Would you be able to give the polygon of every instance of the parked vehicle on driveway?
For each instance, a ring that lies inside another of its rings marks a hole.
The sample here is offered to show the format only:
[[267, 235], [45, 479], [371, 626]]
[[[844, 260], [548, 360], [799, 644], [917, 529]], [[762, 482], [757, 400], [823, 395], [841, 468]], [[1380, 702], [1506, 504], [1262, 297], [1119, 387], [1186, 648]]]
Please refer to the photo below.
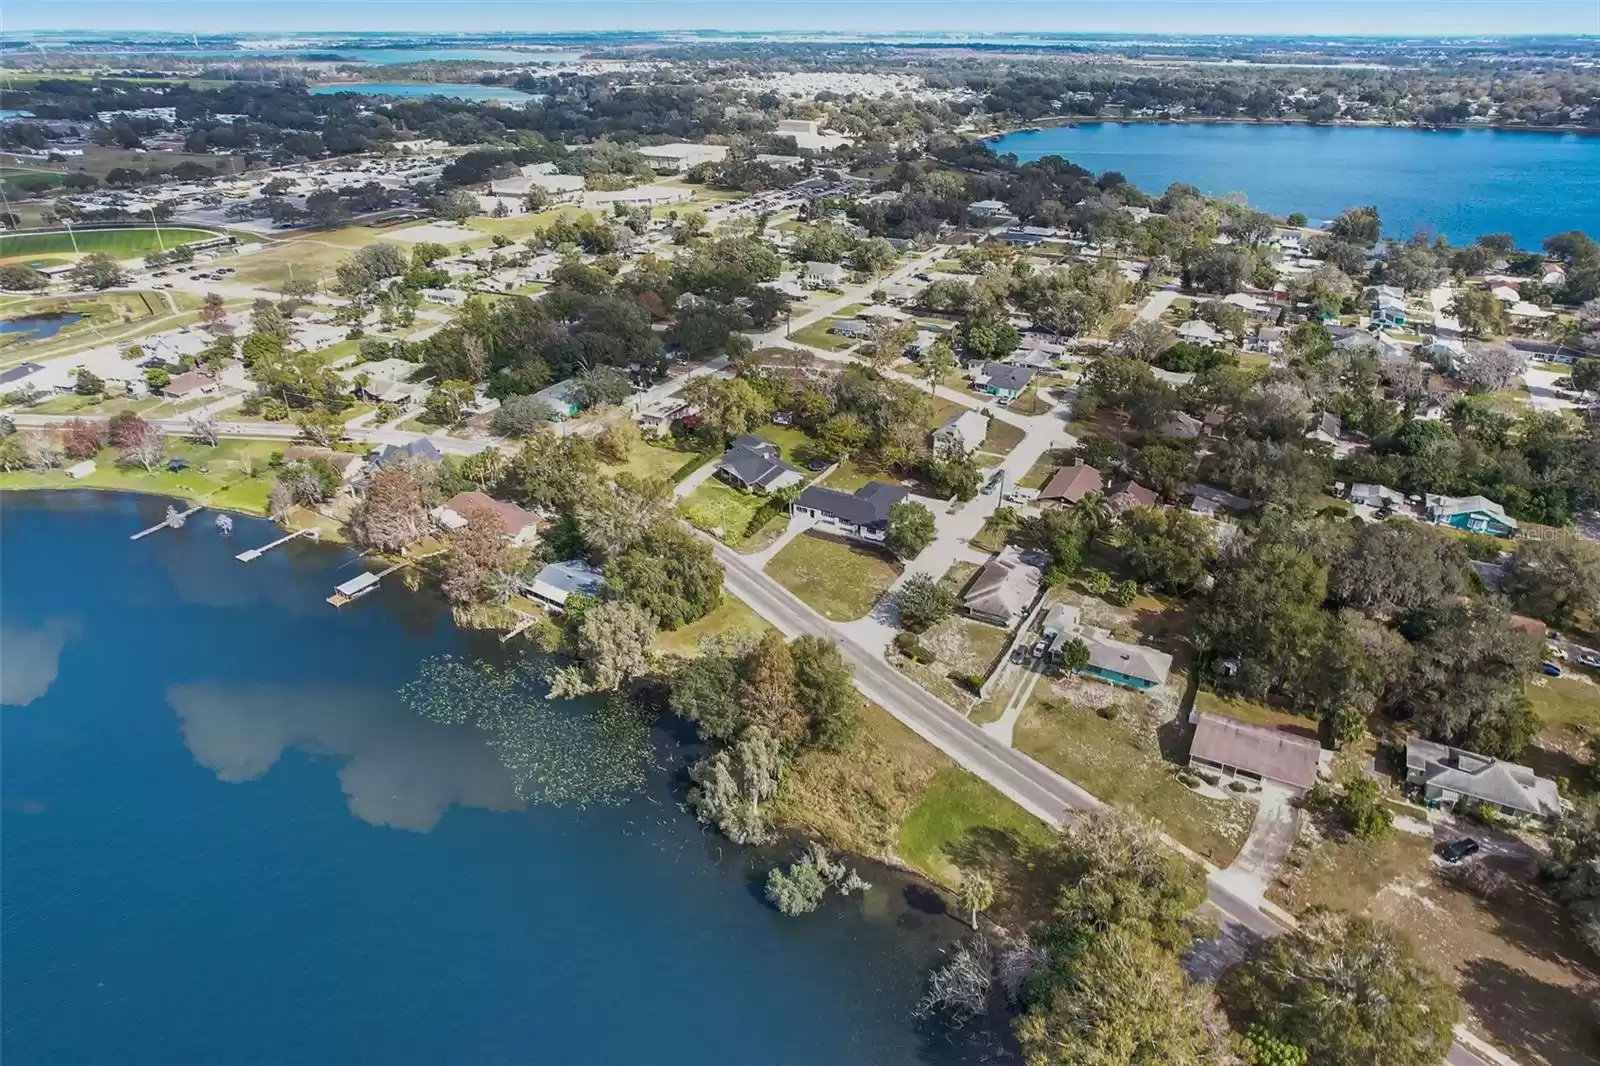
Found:
[[1439, 857], [1448, 863], [1457, 863], [1478, 853], [1481, 849], [1481, 845], [1473, 838], [1461, 838], [1445, 845], [1439, 849]]
[[1545, 661], [1541, 663], [1541, 673], [1547, 676], [1556, 677], [1562, 677], [1563, 673], [1560, 667], [1556, 664], [1549, 661]]
[[1585, 666], [1594, 669], [1600, 669], [1600, 654], [1585, 651], [1581, 653], [1579, 659], [1580, 663]]
[[1042, 658], [1048, 648], [1048, 641], [1044, 639], [1040, 639], [1034, 643], [1031, 649], [1031, 654], [1034, 659]]

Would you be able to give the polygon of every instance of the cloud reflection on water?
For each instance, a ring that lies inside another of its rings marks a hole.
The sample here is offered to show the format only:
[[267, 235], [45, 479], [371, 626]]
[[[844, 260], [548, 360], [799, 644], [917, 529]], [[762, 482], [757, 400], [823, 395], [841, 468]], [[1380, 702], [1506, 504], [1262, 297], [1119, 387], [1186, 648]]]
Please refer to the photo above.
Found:
[[346, 760], [338, 775], [352, 814], [371, 824], [428, 833], [453, 804], [504, 812], [524, 809], [507, 771], [473, 728], [447, 726], [421, 719], [397, 703], [391, 694], [355, 687], [264, 685], [235, 686], [204, 682], [169, 687], [168, 702], [179, 717], [185, 740], [195, 760], [225, 782], [238, 783], [263, 777], [289, 747]]
[[26, 706], [45, 695], [58, 677], [60, 653], [67, 642], [81, 634], [81, 625], [77, 618], [50, 618], [38, 630], [30, 630], [11, 624], [0, 624], [0, 705]]

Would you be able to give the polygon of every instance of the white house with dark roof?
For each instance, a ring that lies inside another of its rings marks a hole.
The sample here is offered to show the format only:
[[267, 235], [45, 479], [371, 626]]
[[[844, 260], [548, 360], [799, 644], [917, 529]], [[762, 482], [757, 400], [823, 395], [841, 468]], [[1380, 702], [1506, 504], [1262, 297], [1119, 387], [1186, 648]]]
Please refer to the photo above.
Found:
[[778, 491], [803, 480], [802, 472], [781, 459], [778, 445], [755, 435], [747, 434], [734, 439], [718, 464], [717, 473], [725, 481], [744, 491], [769, 493]]
[[817, 486], [810, 486], [803, 490], [792, 505], [792, 514], [813, 520], [816, 530], [881, 545], [886, 538], [889, 512], [893, 505], [904, 500], [910, 493], [903, 487], [873, 480], [852, 494]]
[[1426, 802], [1452, 808], [1463, 798], [1487, 805], [1509, 817], [1548, 820], [1559, 816], [1561, 807], [1558, 789], [1553, 780], [1539, 777], [1527, 767], [1415, 737], [1408, 737], [1406, 744], [1406, 783], [1421, 789]]
[[803, 272], [804, 278], [818, 284], [829, 286], [836, 286], [842, 284], [848, 278], [848, 271], [841, 264], [816, 261], [810, 261], [805, 264]]

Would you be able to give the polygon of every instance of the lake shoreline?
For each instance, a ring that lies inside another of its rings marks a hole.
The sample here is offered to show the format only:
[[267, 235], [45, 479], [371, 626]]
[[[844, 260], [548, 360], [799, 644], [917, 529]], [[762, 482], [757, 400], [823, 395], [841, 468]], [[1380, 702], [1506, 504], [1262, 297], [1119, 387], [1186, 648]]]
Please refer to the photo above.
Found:
[[1194, 116], [1181, 118], [1136, 117], [1132, 118], [1101, 117], [1041, 119], [1029, 126], [1012, 128], [974, 136], [974, 140], [986, 143], [1021, 134], [1092, 125], [1169, 126], [1195, 125], [1200, 126], [1234, 125], [1323, 128], [1330, 129], [1390, 129], [1426, 133], [1483, 131], [1561, 135], [1572, 134], [1600, 138], [1600, 128], [1570, 126], [1550, 127], [1533, 127], [1525, 125], [1476, 124], [1459, 123], [1422, 125], [1409, 125], [1376, 120], [1344, 120], [1332, 122], [1314, 122], [1304, 119]]

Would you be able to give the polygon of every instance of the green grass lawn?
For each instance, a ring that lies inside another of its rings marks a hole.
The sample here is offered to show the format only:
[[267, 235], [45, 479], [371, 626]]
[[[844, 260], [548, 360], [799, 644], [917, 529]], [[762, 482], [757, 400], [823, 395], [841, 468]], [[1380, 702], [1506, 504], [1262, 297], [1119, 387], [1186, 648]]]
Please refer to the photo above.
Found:
[[995, 912], [1014, 915], [1047, 903], [1054, 890], [1047, 878], [1038, 878], [1030, 857], [1050, 843], [1054, 831], [986, 783], [953, 765], [941, 770], [931, 781], [921, 799], [905, 819], [899, 834], [899, 852], [906, 861], [949, 888], [957, 887], [963, 869], [980, 870], [993, 877], [999, 890]]
[[1029, 470], [1017, 483], [1021, 487], [1042, 489], [1054, 473], [1063, 466], [1070, 465], [1072, 461], [1070, 453], [1064, 450], [1048, 450], [1037, 459]]
[[864, 616], [898, 576], [899, 568], [882, 552], [807, 533], [795, 538], [767, 564], [765, 572], [831, 621], [849, 621]]
[[143, 413], [161, 405], [163, 401], [158, 396], [139, 400], [130, 400], [125, 398], [107, 399], [103, 396], [82, 396], [75, 394], [56, 395], [36, 406], [26, 408], [26, 413], [35, 414], [61, 415], [90, 413], [108, 415], [124, 411]]
[[[106, 449], [96, 456], [96, 471], [81, 480], [73, 480], [60, 470], [45, 473], [13, 472], [0, 474], [0, 490], [85, 488], [118, 490], [170, 496], [263, 515], [273, 479], [266, 465], [271, 452], [284, 450], [286, 442], [223, 440], [215, 449], [168, 438], [168, 458], [185, 458], [191, 467], [176, 473], [168, 470], [164, 461], [154, 472], [117, 467], [115, 449]], [[246, 472], [246, 460], [258, 476], [249, 477]]]
[[691, 656], [697, 653], [702, 639], [715, 636], [748, 635], [755, 636], [772, 627], [741, 600], [725, 592], [720, 606], [696, 622], [673, 631], [658, 633], [651, 646], [657, 653]]
[[849, 348], [859, 342], [852, 339], [839, 336], [828, 332], [829, 328], [837, 322], [847, 320], [838, 318], [829, 318], [809, 325], [793, 333], [791, 339], [797, 342], [830, 351], [841, 351]]
[[999, 418], [990, 418], [987, 434], [981, 448], [982, 452], [999, 456], [1007, 455], [1023, 440], [1025, 433], [1023, 429]]
[[0, 258], [33, 255], [103, 252], [122, 258], [132, 258], [159, 250], [163, 244], [168, 248], [217, 236], [213, 231], [184, 227], [161, 227], [159, 238], [156, 229], [148, 227], [110, 230], [74, 229], [73, 233], [25, 233], [0, 236]]
[[850, 457], [840, 464], [823, 482], [825, 487], [844, 492], [854, 492], [871, 481], [876, 480], [895, 482], [899, 480], [897, 476], [856, 457]]
[[769, 424], [756, 429], [754, 434], [777, 445], [782, 459], [791, 464], [804, 468], [804, 456], [814, 443], [808, 434], [796, 427]]
[[689, 522], [698, 528], [720, 536], [724, 542], [733, 547], [740, 547], [754, 531], [749, 529], [749, 523], [766, 502], [767, 497], [742, 492], [713, 477], [696, 488], [690, 495], [679, 501], [678, 510]]
[[602, 469], [612, 476], [624, 472], [638, 478], [650, 478], [657, 477], [668, 478], [693, 458], [696, 453], [645, 443], [633, 446], [626, 463], [604, 465]]
[[1144, 714], [1138, 707], [1124, 707], [1114, 721], [1105, 719], [1092, 710], [1067, 704], [1046, 702], [1035, 697], [1026, 708], [1015, 729], [1015, 747], [1046, 764], [1102, 800], [1155, 821], [1183, 843], [1220, 866], [1231, 862], [1247, 837], [1255, 811], [1251, 803], [1210, 799], [1196, 794], [1175, 778], [1172, 765], [1130, 723]]

